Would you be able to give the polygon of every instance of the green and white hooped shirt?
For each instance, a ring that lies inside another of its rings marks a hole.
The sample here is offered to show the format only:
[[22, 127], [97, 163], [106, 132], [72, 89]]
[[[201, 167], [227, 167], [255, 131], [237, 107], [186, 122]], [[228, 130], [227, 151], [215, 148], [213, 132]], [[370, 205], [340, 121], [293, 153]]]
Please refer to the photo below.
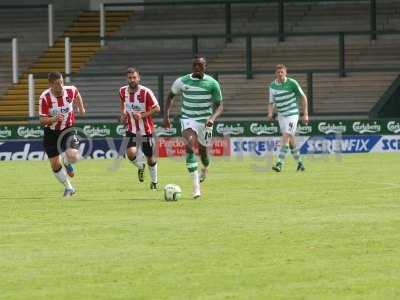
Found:
[[202, 79], [193, 78], [191, 73], [176, 79], [171, 88], [171, 92], [176, 95], [182, 95], [181, 119], [191, 119], [202, 123], [206, 122], [213, 112], [213, 105], [222, 102], [222, 95], [219, 82], [205, 73]]
[[276, 80], [270, 83], [269, 90], [269, 104], [275, 104], [279, 115], [285, 117], [295, 115], [299, 115], [298, 97], [305, 95], [299, 84], [295, 79], [288, 77], [287, 76], [285, 82], [280, 83]]

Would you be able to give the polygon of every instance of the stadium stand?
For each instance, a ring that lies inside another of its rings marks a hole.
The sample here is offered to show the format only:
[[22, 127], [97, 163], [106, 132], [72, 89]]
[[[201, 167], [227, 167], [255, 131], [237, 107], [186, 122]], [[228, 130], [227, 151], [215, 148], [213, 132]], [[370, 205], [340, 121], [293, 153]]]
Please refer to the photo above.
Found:
[[[64, 38], [68, 36], [72, 38], [91, 36], [99, 34], [99, 12], [82, 12], [78, 15], [75, 15], [75, 20], [70, 19], [70, 25], [67, 30], [58, 34], [59, 38], [57, 38], [53, 47], [47, 49], [46, 42], [42, 43], [41, 55], [32, 62], [32, 59], [28, 68], [24, 68], [25, 70], [22, 75], [20, 82], [7, 90], [5, 94], [0, 99], [0, 115], [26, 115], [28, 110], [27, 103], [27, 76], [29, 73], [36, 74], [44, 74], [50, 71], [58, 70], [63, 71], [65, 66], [65, 57]], [[87, 63], [100, 47], [99, 42], [81, 41], [71, 41], [71, 68], [72, 72], [78, 72], [83, 65]], [[108, 25], [107, 34], [111, 34], [115, 31], [119, 29], [120, 25], [128, 19], [132, 12], [118, 11], [120, 12], [108, 12], [106, 20]], [[40, 94], [47, 86], [47, 79], [36, 79], [35, 91], [37, 98]], [[42, 32], [47, 32], [47, 23], [43, 27]], [[57, 15], [56, 20], [60, 18]], [[46, 22], [47, 18], [43, 18]], [[37, 31], [37, 28], [32, 29]]]
[[[11, 9], [2, 8], [0, 11], [0, 38], [10, 39], [9, 45], [3, 43], [0, 49], [0, 96], [6, 91], [12, 81], [11, 38], [15, 37], [18, 38], [19, 58], [19, 67], [21, 71], [27, 69], [48, 47], [48, 23], [47, 8], [29, 8]], [[71, 23], [76, 16], [77, 12], [73, 10], [56, 11], [54, 15], [55, 20], [54, 36], [56, 37], [61, 35]]]
[[[258, 71], [271, 72], [271, 75], [255, 75], [254, 79], [248, 79], [243, 75], [219, 75], [225, 98], [225, 116], [239, 112], [249, 115], [255, 115], [266, 109], [265, 88], [272, 77], [274, 65], [279, 62], [285, 63], [292, 70], [333, 70], [338, 68], [338, 36], [287, 37], [284, 43], [277, 42], [276, 38], [253, 38], [253, 70]], [[117, 114], [118, 108], [114, 103], [117, 96], [115, 87], [124, 83], [124, 69], [133, 64], [143, 72], [177, 72], [190, 69], [191, 44], [188, 40], [152, 41], [112, 41], [85, 67], [76, 79], [83, 88], [89, 105], [94, 114]], [[346, 78], [340, 78], [335, 71], [328, 74], [314, 74], [314, 113], [358, 113], [366, 115], [395, 77], [396, 72], [370, 73], [348, 73]], [[116, 36], [137, 35], [152, 35], [170, 32], [185, 34], [224, 33], [223, 15], [224, 11], [222, 7], [212, 10], [200, 7], [190, 13], [188, 8], [179, 8], [173, 7], [175, 18], [169, 18], [168, 9], [148, 8], [145, 13], [137, 13]], [[341, 3], [307, 4], [297, 3], [286, 7], [285, 16], [285, 28], [291, 32], [369, 30], [368, 3]], [[398, 36], [383, 37], [371, 42], [368, 35], [345, 37], [346, 52], [345, 61], [348, 68], [391, 66], [398, 64]], [[200, 52], [208, 57], [210, 74], [220, 71], [243, 71], [246, 65], [245, 42], [243, 38], [238, 38], [227, 44], [217, 40], [205, 40], [200, 47]], [[232, 31], [244, 33], [277, 30], [277, 9], [275, 5], [232, 7]], [[384, 1], [378, 8], [377, 29], [394, 29], [398, 18], [398, 4], [392, 1]], [[106, 79], [83, 76], [85, 72], [120, 72], [122, 76], [113, 76]], [[145, 76], [142, 82], [157, 92], [157, 78], [153, 76]], [[164, 90], [165, 96], [172, 81], [176, 76], [166, 76]], [[295, 74], [306, 91], [306, 73]]]
[[[326, 1], [316, 2], [286, 2], [284, 25], [287, 35], [284, 42], [278, 42], [276, 37], [254, 37], [252, 53], [253, 79], [247, 79], [245, 75], [246, 63], [245, 39], [237, 37], [229, 44], [222, 38], [199, 38], [199, 52], [208, 58], [209, 73], [214, 74], [218, 73], [223, 89], [225, 101], [224, 117], [240, 113], [251, 116], [260, 115], [266, 108], [266, 87], [272, 78], [274, 67], [277, 63], [285, 63], [289, 69], [289, 73], [299, 80], [304, 90], [308, 90], [306, 71], [313, 71], [313, 93], [314, 113], [327, 114], [338, 114], [353, 113], [365, 116], [399, 73], [385, 68], [400, 68], [399, 51], [400, 35], [380, 35], [376, 41], [371, 41], [368, 32], [369, 28], [369, 1]], [[98, 49], [97, 43], [81, 42], [84, 49], [90, 48], [90, 59], [83, 57], [78, 61], [78, 47], [73, 48], [73, 71], [77, 72], [72, 81], [79, 87], [88, 107], [89, 115], [118, 115], [117, 94], [119, 87], [125, 83], [125, 69], [130, 66], [135, 66], [144, 74], [142, 83], [151, 88], [158, 94], [158, 73], [171, 73], [164, 77], [164, 98], [174, 78], [190, 70], [192, 51], [192, 39], [166, 39], [165, 35], [223, 34], [225, 30], [224, 15], [224, 6], [208, 6], [200, 5], [195, 7], [185, 6], [160, 7], [151, 5], [144, 10], [136, 10], [126, 23], [122, 22], [115, 26], [109, 18], [113, 13], [107, 12], [108, 35], [113, 32], [113, 39], [108, 40], [105, 47]], [[278, 9], [276, 4], [234, 4], [232, 8], [232, 33], [244, 33], [276, 32], [278, 28]], [[396, 30], [400, 22], [400, 2], [392, 0], [383, 0], [377, 3], [377, 30]], [[354, 31], [366, 31], [364, 35], [345, 34], [345, 58], [346, 68], [355, 69], [381, 68], [373, 72], [347, 72], [346, 77], [339, 77], [337, 71], [339, 64], [338, 36], [334, 34], [298, 36], [289, 35], [295, 33]], [[98, 35], [98, 12], [86, 13], [87, 21], [78, 20], [69, 32], [73, 35], [85, 36]], [[60, 68], [63, 63], [63, 41], [58, 41], [59, 50], [50, 50], [41, 58], [43, 63], [55, 63], [52, 52], [60, 54]], [[156, 38], [123, 38], [131, 36], [159, 36]], [[36, 72], [45, 72], [48, 65], [43, 65], [47, 67], [32, 69]], [[0, 112], [6, 114], [4, 108], [0, 106]], [[13, 100], [13, 94], [9, 94], [9, 101]], [[21, 115], [25, 113], [21, 106]]]
[[[168, 93], [170, 85], [179, 73], [185, 71], [190, 72], [191, 67], [192, 49], [191, 40], [161, 40], [110, 41], [82, 70], [74, 80], [79, 83], [80, 88], [87, 102], [89, 114], [109, 114], [114, 115], [118, 114], [118, 107], [115, 103], [118, 99], [118, 87], [126, 83], [124, 73], [127, 67], [134, 65], [143, 73], [177, 72], [176, 76], [165, 76], [164, 95]], [[113, 35], [123, 37], [129, 35], [159, 35], [172, 32], [177, 35], [211, 34], [224, 33], [224, 8], [220, 6], [200, 6], [195, 9], [186, 7], [164, 7], [160, 8], [150, 7], [143, 12], [138, 12], [123, 26], [122, 30]], [[255, 29], [254, 24], [259, 24], [271, 31], [276, 29], [276, 20], [277, 8], [273, 6], [263, 11], [262, 5], [238, 5], [232, 6], [232, 32], [239, 32], [246, 33]], [[215, 66], [215, 60], [220, 52], [231, 44], [226, 44], [224, 38], [200, 38], [199, 43], [199, 52], [206, 56], [209, 62], [210, 70], [218, 71]], [[298, 4], [289, 9], [287, 13], [286, 24], [294, 24], [306, 11], [308, 5]], [[157, 76], [143, 76], [143, 84], [153, 89], [158, 97]], [[84, 75], [87, 74], [112, 73], [122, 74], [104, 77], [95, 77]], [[228, 92], [229, 88], [224, 87], [224, 91]], [[177, 100], [175, 108], [180, 104]], [[174, 18], [169, 17], [173, 14]]]
[[[350, 73], [344, 78], [339, 77], [337, 73], [314, 73], [314, 113], [336, 113], [340, 114], [353, 113], [365, 116], [396, 77], [399, 72], [386, 72]], [[287, 65], [290, 70], [332, 70], [338, 68], [338, 36], [306, 36], [304, 37], [287, 37], [285, 42], [280, 43], [273, 39], [253, 39], [253, 67], [255, 71], [269, 70], [273, 71], [275, 65], [279, 62]], [[333, 32], [355, 30], [368, 30], [368, 5], [360, 3], [324, 3], [310, 6], [306, 14], [291, 28], [292, 32], [328, 31]], [[400, 67], [400, 55], [397, 50], [400, 42], [400, 35], [379, 36], [377, 41], [369, 41], [369, 35], [358, 36], [348, 34], [345, 38], [345, 59], [347, 68], [371, 68]], [[231, 83], [238, 92], [231, 94], [240, 99], [249, 99], [248, 95], [251, 89], [251, 103], [258, 103], [246, 109], [246, 104], [230, 98], [230, 94], [225, 88], [226, 100], [226, 115], [230, 111], [246, 111], [250, 114], [255, 114], [260, 106], [266, 109], [265, 94], [265, 88], [271, 76], [263, 83], [257, 75], [256, 80], [247, 80], [242, 76], [225, 76], [225, 86]], [[210, 65], [210, 70], [243, 70], [246, 66], [244, 39], [239, 39], [227, 46]], [[399, 3], [392, 1], [387, 1], [378, 10], [378, 28], [394, 29], [399, 19]], [[230, 103], [235, 103], [239, 107], [231, 107]], [[306, 89], [307, 85], [303, 82], [302, 86]]]
[[[397, 73], [388, 71], [389, 72], [348, 73], [345, 78], [339, 77], [337, 73], [314, 73], [314, 113], [326, 113], [333, 112], [344, 113], [348, 112], [366, 114], [395, 78]], [[338, 59], [337, 38], [331, 38], [305, 39], [300, 41], [290, 38], [282, 44], [275, 41], [258, 41], [253, 43], [253, 66], [254, 71], [273, 70], [277, 62], [283, 62], [288, 66], [290, 75], [291, 70], [332, 70], [338, 68]], [[394, 67], [400, 67], [400, 55], [395, 49], [399, 47], [400, 36], [396, 36], [390, 40], [382, 39], [372, 43], [368, 41], [368, 37], [351, 39], [346, 49], [346, 55], [347, 67], [351, 68]], [[226, 86], [230, 81], [240, 93], [235, 96], [242, 99], [248, 99], [249, 90], [253, 90], [251, 101], [266, 107], [265, 96], [265, 87], [272, 77], [272, 73], [265, 81], [239, 79], [245, 76], [225, 75], [225, 94], [229, 95]], [[243, 70], [245, 66], [245, 53], [243, 41], [236, 41], [231, 44], [212, 62], [210, 70]], [[226, 113], [231, 109], [228, 101], [226, 101]], [[245, 109], [246, 105], [241, 105], [240, 108], [231, 108], [235, 110]], [[257, 113], [257, 109], [247, 111], [251, 114]], [[301, 85], [306, 88], [306, 84]]]

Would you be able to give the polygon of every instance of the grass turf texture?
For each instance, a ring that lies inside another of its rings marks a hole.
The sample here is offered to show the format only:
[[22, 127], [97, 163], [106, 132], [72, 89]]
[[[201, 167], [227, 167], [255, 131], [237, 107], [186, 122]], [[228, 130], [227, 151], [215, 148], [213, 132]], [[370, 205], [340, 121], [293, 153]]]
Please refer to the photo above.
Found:
[[159, 165], [160, 186], [170, 183], [179, 184], [183, 189], [183, 198], [177, 202], [162, 201], [162, 191], [154, 193], [149, 190], [148, 169], [145, 183], [138, 184], [136, 170], [125, 160], [117, 171], [110, 171], [113, 161], [82, 161], [73, 182], [79, 193], [66, 201], [61, 196], [63, 189], [52, 176], [47, 162], [1, 162], [0, 229], [0, 299], [272, 299], [394, 299], [400, 297], [400, 182], [398, 169], [400, 158], [398, 154], [343, 155], [338, 161], [333, 155], [327, 159], [306, 158], [306, 173], [294, 172], [295, 165], [290, 158], [282, 173], [261, 172], [268, 164], [250, 159], [213, 160], [208, 178], [202, 186], [203, 196], [201, 200], [192, 200], [190, 181], [183, 161], [161, 159]]

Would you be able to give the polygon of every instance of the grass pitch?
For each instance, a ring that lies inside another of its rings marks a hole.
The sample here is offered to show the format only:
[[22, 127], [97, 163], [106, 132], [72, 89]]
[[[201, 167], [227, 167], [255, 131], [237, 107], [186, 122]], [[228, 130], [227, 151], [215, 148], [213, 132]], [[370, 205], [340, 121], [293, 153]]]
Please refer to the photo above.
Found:
[[183, 187], [183, 198], [177, 202], [162, 201], [162, 191], [154, 192], [149, 191], [148, 169], [145, 184], [138, 183], [135, 168], [125, 160], [115, 171], [115, 161], [83, 161], [78, 164], [78, 172], [73, 182], [78, 194], [67, 200], [61, 197], [63, 189], [50, 173], [48, 162], [0, 162], [0, 299], [14, 300], [19, 299], [189, 299], [395, 299], [400, 297], [400, 156], [396, 154], [365, 154], [323, 158], [306, 158], [306, 173], [297, 173], [291, 158], [281, 174], [270, 172], [266, 162], [250, 159], [214, 159], [207, 180], [202, 186], [202, 200], [191, 200], [190, 180], [182, 160], [162, 159], [159, 163], [160, 186], [173, 182]]

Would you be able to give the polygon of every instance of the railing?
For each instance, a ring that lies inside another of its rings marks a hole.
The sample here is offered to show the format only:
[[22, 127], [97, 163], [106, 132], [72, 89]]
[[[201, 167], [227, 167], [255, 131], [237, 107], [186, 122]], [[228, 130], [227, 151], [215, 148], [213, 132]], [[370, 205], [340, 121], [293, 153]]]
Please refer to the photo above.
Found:
[[[107, 7], [126, 7], [149, 6], [176, 6], [199, 5], [224, 5], [225, 9], [225, 34], [221, 35], [215, 35], [215, 38], [223, 37], [227, 42], [231, 42], [234, 37], [245, 36], [238, 34], [232, 34], [232, 29], [231, 6], [235, 4], [277, 4], [278, 8], [278, 32], [274, 32], [246, 35], [246, 74], [248, 78], [252, 78], [252, 38], [257, 36], [272, 37], [277, 37], [279, 41], [284, 41], [286, 37], [306, 35], [305, 33], [289, 33], [284, 31], [284, 23], [285, 11], [284, 4], [288, 2], [293, 3], [303, 3], [321, 2], [320, 0], [228, 0], [211, 0], [207, 1], [188, 0], [184, 1], [154, 2], [141, 2], [133, 3], [129, 2], [113, 3], [100, 3], [100, 36], [91, 38], [95, 40], [99, 40], [103, 46], [107, 40], [116, 39], [105, 35], [106, 29], [105, 15]], [[54, 46], [54, 34], [53, 7], [50, 3], [49, 5], [0, 5], [0, 9], [17, 9], [44, 8], [48, 8], [48, 41], [49, 47]], [[390, 34], [386, 32], [376, 30], [376, 0], [361, 0], [359, 1], [369, 3], [370, 9], [370, 31], [358, 32], [354, 34], [366, 34], [370, 35], [371, 39], [376, 39], [378, 34]], [[350, 34], [350, 31], [342, 34], [338, 33], [323, 33], [311, 33], [311, 35], [322, 34], [320, 35], [339, 34], [339, 76], [345, 76], [345, 71], [344, 34]], [[18, 41], [16, 39], [12, 41], [13, 53], [13, 84], [18, 83]], [[192, 36], [183, 36], [177, 37], [183, 39], [192, 39], [193, 54], [199, 53], [198, 43], [199, 39], [203, 37], [213, 38], [211, 35], [194, 35]], [[65, 66], [66, 80], [69, 80], [70, 72], [70, 63], [67, 47], [66, 49], [66, 64]], [[160, 37], [154, 36], [148, 36], [149, 39], [162, 39], [174, 38], [173, 36], [169, 37], [164, 36]], [[352, 2], [352, 0], [324, 0], [323, 2]], [[124, 39], [134, 38], [139, 40], [147, 37], [127, 37]]]
[[[345, 35], [369, 35], [371, 39], [376, 39], [378, 35], [385, 35], [390, 34], [399, 35], [400, 31], [376, 31], [376, 0], [364, 0], [370, 3], [370, 31], [323, 32], [303, 33], [284, 32], [284, 6], [285, 0], [252, 0], [244, 1], [240, 0], [206, 1], [201, 2], [188, 0], [184, 2], [179, 1], [144, 3], [122, 3], [102, 4], [100, 13], [101, 19], [101, 31], [100, 37], [96, 36], [79, 38], [72, 37], [66, 38], [65, 47], [65, 72], [66, 82], [70, 77], [78, 74], [71, 74], [71, 50], [70, 43], [74, 44], [74, 41], [94, 40], [102, 42], [121, 40], [136, 40], [140, 39], [144, 40], [179, 39], [191, 41], [192, 47], [192, 55], [199, 53], [199, 40], [208, 38], [215, 39], [224, 39], [229, 42], [234, 38], [245, 38], [245, 47], [246, 59], [245, 70], [238, 70], [230, 72], [224, 71], [215, 71], [214, 76], [233, 74], [245, 74], [248, 79], [252, 78], [254, 74], [271, 74], [270, 72], [255, 70], [253, 68], [252, 42], [254, 38], [271, 37], [283, 41], [286, 37], [297, 36], [337, 36], [338, 40], [338, 61], [337, 68], [332, 69], [296, 70], [291, 69], [291, 73], [303, 73], [307, 75], [308, 96], [310, 100], [310, 112], [313, 113], [313, 78], [315, 73], [328, 73], [337, 72], [339, 76], [346, 76], [346, 72], [353, 72], [394, 71], [400, 71], [399, 68], [389, 68], [391, 67], [361, 69], [347, 68], [345, 59], [346, 55]], [[195, 5], [225, 5], [225, 34], [219, 34], [178, 35], [158, 36], [141, 36], [105, 37], [105, 13], [106, 7], [121, 6], [189, 5]], [[279, 7], [279, 24], [277, 32], [272, 32], [245, 34], [231, 33], [231, 5], [240, 3], [276, 3]], [[185, 73], [186, 72], [164, 73], [143, 73], [144, 76], [157, 76], [159, 98], [161, 102], [164, 97], [164, 80], [165, 76], [174, 75], [179, 75]], [[109, 73], [104, 74], [92, 73], [82, 73], [78, 76], [117, 76], [122, 75]], [[50, 22], [52, 25], [52, 8], [49, 4], [49, 45], [52, 38], [50, 34]], [[317, 0], [292, 0], [289, 2], [322, 2]], [[325, 0], [324, 2], [352, 2], [352, 0]], [[17, 6], [0, 6], [0, 8], [17, 8]], [[34, 76], [41, 78], [40, 74]], [[36, 8], [41, 6], [32, 5]], [[31, 6], [22, 6], [26, 8]]]
[[[295, 70], [291, 69], [291, 73], [304, 73], [307, 77], [308, 96], [310, 103], [310, 113], [314, 113], [313, 81], [314, 73], [336, 73], [343, 78], [347, 72], [400, 71], [400, 68], [383, 67], [381, 68], [347, 68], [345, 58], [345, 35], [368, 35], [370, 32], [360, 31], [348, 32], [337, 32], [291, 33], [286, 36], [338, 36], [338, 63], [337, 68], [329, 69], [316, 69], [312, 70], [308, 69]], [[254, 70], [253, 67], [252, 42], [253, 38], [277, 37], [278, 33], [266, 32], [268, 33], [248, 34], [231, 34], [231, 38], [245, 38], [245, 49], [246, 57], [245, 70], [225, 71], [214, 71], [213, 75], [218, 78], [219, 75], [224, 75], [233, 74], [231, 75], [245, 74], [247, 79], [251, 79], [256, 74], [270, 74], [271, 72], [260, 70]], [[139, 36], [109, 37], [104, 40], [110, 41], [131, 40], [155, 40], [178, 39], [187, 40], [191, 41], [192, 47], [192, 55], [199, 53], [199, 39], [226, 39], [226, 34], [204, 34], [202, 35], [179, 35], [157, 36]], [[71, 45], [74, 41], [99, 40], [97, 36], [79, 38], [71, 37], [65, 38], [65, 72], [66, 82], [70, 82], [70, 77], [78, 75], [71, 73]], [[162, 103], [164, 96], [164, 80], [165, 76], [176, 75], [180, 75], [186, 72], [176, 72], [172, 73], [143, 73], [144, 76], [157, 76], [158, 84], [158, 97]], [[93, 77], [102, 76], [118, 76], [122, 74], [104, 73], [89, 73], [81, 72], [78, 76], [89, 76]], [[374, 34], [385, 35], [390, 34], [395, 35], [399, 35], [400, 31], [378, 31]], [[34, 99], [30, 99], [29, 106], [30, 117], [32, 117]], [[13, 77], [17, 79], [18, 67], [16, 63], [13, 69]], [[17, 57], [16, 50], [16, 40], [13, 43], [13, 58]], [[36, 74], [35, 77], [46, 77], [48, 74]], [[13, 59], [13, 66], [17, 60]], [[0, 40], [2, 42], [10, 40]], [[185, 71], [190, 73], [190, 70]], [[29, 82], [34, 82], [33, 79]]]
[[17, 10], [28, 9], [43, 8], [47, 8], [48, 12], [48, 44], [51, 48], [54, 44], [54, 23], [53, 6], [52, 4], [44, 5], [46, 4], [42, 5], [38, 4], [40, 5], [0, 5], [0, 10], [5, 9], [13, 9]]
[[[225, 34], [197, 34], [192, 35], [135, 35], [119, 37], [108, 37], [104, 40], [110, 41], [145, 40], [166, 40], [170, 39], [191, 40], [192, 48], [192, 57], [199, 53], [200, 53], [199, 44], [199, 39], [222, 39], [227, 38]], [[345, 59], [346, 55], [345, 35], [368, 35], [370, 32], [362, 31], [350, 31], [346, 32], [322, 32], [304, 33], [300, 32], [294, 33], [288, 33], [287, 36], [294, 36], [298, 37], [307, 36], [338, 36], [338, 68], [332, 71], [337, 72], [340, 77], [345, 77], [347, 72], [348, 72]], [[251, 79], [257, 71], [253, 70], [252, 40], [255, 38], [277, 37], [278, 33], [270, 32], [265, 33], [249, 34], [231, 34], [231, 38], [245, 38], [245, 47], [246, 67], [244, 71], [247, 79]], [[65, 37], [65, 67], [64, 72], [67, 84], [70, 80], [70, 76], [75, 75], [71, 73], [71, 44], [75, 41], [89, 41], [98, 40], [99, 38], [95, 36], [88, 36], [84, 37]], [[13, 59], [13, 83], [18, 83], [18, 60], [17, 39], [12, 39]], [[374, 35], [400, 35], [400, 31], [377, 31]], [[6, 39], [0, 41], [1, 42], [10, 41]], [[381, 68], [385, 70], [390, 70], [390, 68]]]
[[[338, 73], [339, 76], [344, 77], [347, 72], [380, 71], [400, 71], [400, 68], [392, 68], [388, 67], [378, 68], [358, 68], [347, 69], [345, 59], [345, 35], [366, 35], [370, 32], [360, 31], [350, 31], [346, 32], [318, 32], [308, 33], [300, 32], [287, 34], [290, 36], [338, 36], [338, 65], [337, 69], [302, 70], [295, 70], [291, 69], [291, 73], [305, 73], [307, 77], [307, 92], [310, 103], [310, 114], [314, 113], [313, 80], [314, 73]], [[217, 79], [219, 75], [236, 74], [245, 74], [247, 79], [252, 79], [254, 74], [271, 74], [267, 72], [253, 69], [253, 51], [252, 42], [253, 38], [277, 37], [278, 33], [270, 32], [265, 33], [249, 34], [231, 34], [231, 38], [245, 38], [246, 68], [242, 70], [230, 72], [226, 71], [214, 71], [213, 74]], [[226, 34], [200, 34], [198, 35], [172, 35], [154, 36], [154, 35], [111, 37], [106, 38], [107, 41], [144, 40], [166, 40], [170, 39], [191, 40], [192, 46], [192, 54], [193, 56], [199, 53], [199, 39], [222, 39], [226, 38]], [[65, 77], [67, 84], [72, 76], [78, 75], [71, 72], [71, 45], [74, 41], [93, 40], [99, 40], [97, 36], [83, 38], [65, 37]], [[175, 72], [173, 73], [149, 73], [143, 75], [157, 76], [158, 80], [158, 97], [162, 103], [164, 97], [164, 77], [170, 75], [179, 75], [185, 72]], [[16, 42], [13, 38], [13, 78], [18, 78], [17, 74], [18, 70], [17, 61]], [[33, 117], [34, 113], [34, 93], [30, 92], [28, 111], [29, 111], [29, 117]], [[92, 73], [84, 73], [79, 75], [86, 77], [109, 76], [118, 76], [121, 74], [104, 73], [106, 74]], [[374, 33], [382, 35], [386, 34], [399, 35], [400, 31], [378, 31]], [[32, 73], [30, 83], [34, 84]], [[33, 88], [30, 84], [30, 89], [32, 92]], [[42, 74], [44, 78], [46, 78], [46, 74]], [[35, 75], [40, 77], [40, 73]], [[14, 69], [14, 62], [16, 67]]]
[[[106, 37], [106, 21], [105, 16], [107, 7], [122, 7], [155, 6], [172, 6], [209, 5], [224, 5], [225, 9], [225, 32], [226, 42], [231, 42], [232, 38], [231, 34], [232, 30], [232, 15], [231, 10], [233, 4], [276, 4], [278, 9], [277, 23], [278, 27], [278, 34], [277, 34], [279, 41], [284, 41], [287, 34], [284, 27], [285, 13], [285, 3], [291, 3], [334, 2], [355, 2], [352, 0], [274, 0], [213, 0], [207, 1], [188, 0], [184, 1], [152, 2], [138, 2], [134, 3], [130, 2], [110, 3], [100, 3], [99, 12], [100, 10], [100, 41], [102, 46], [104, 46]], [[376, 15], [377, 13], [376, 0], [359, 0], [362, 2], [369, 3], [369, 29], [370, 40], [375, 40], [377, 31]]]
[[[153, 40], [167, 40], [171, 39], [190, 40], [192, 45], [192, 57], [200, 52], [199, 45], [199, 39], [227, 39], [227, 34], [194, 34], [192, 35], [133, 35], [118, 37], [118, 36], [103, 38], [104, 41]], [[370, 31], [347, 31], [345, 32], [293, 32], [285, 34], [288, 37], [327, 36], [336, 36], [338, 39], [337, 47], [338, 51], [338, 66], [335, 72], [337, 72], [340, 77], [345, 77], [348, 71], [346, 65], [346, 50], [345, 36], [356, 35], [360, 36], [365, 35], [369, 35]], [[277, 37], [279, 40], [279, 32], [267, 32], [263, 33], [241, 34], [234, 33], [229, 35], [232, 38], [245, 38], [246, 40], [245, 44], [246, 64], [245, 74], [248, 79], [252, 78], [255, 71], [253, 70], [252, 41], [255, 38], [272, 38]], [[383, 35], [400, 35], [400, 31], [375, 31], [374, 36]], [[83, 38], [71, 38], [71, 42], [76, 41], [81, 41], [90, 37], [85, 37]], [[96, 40], [99, 38], [92, 35], [91, 40]]]
[[12, 56], [11, 54], [12, 68], [12, 82], [13, 84], [17, 84], [18, 82], [19, 73], [18, 62], [18, 39], [16, 38], [3, 38], [1, 39], [0, 40], [0, 44], [4, 43], [5, 44], [10, 44], [11, 42], [11, 46], [12, 52], [11, 50]]
[[[309, 103], [309, 114], [315, 116], [330, 116], [339, 114], [344, 116], [367, 115], [367, 112], [360, 112], [334, 113], [316, 113], [314, 107], [314, 74], [329, 74], [338, 71], [335, 69], [291, 69], [289, 73], [298, 75], [303, 74], [305, 75], [307, 83], [307, 95]], [[142, 78], [157, 77], [157, 97], [162, 110], [161, 115], [163, 114], [164, 100], [165, 77], [177, 77], [192, 72], [188, 69], [177, 72], [166, 72], [162, 73], [156, 72], [141, 72]], [[123, 81], [124, 75], [120, 73], [99, 73], [95, 72], [91, 73], [87, 72], [88, 73], [75, 74], [71, 79], [72, 82], [76, 81], [79, 88], [78, 78], [86, 77], [90, 78], [101, 77], [120, 77]], [[355, 68], [347, 69], [348, 72], [356, 73], [367, 72], [395, 71], [400, 73], [400, 67], [391, 69], [385, 68], [380, 68], [358, 69]], [[243, 75], [243, 72], [233, 71], [223, 71], [215, 72], [216, 71], [209, 73], [218, 80], [219, 76], [231, 75]], [[96, 119], [109, 120], [114, 120], [119, 116], [115, 115], [95, 115], [87, 117], [88, 120]], [[262, 75], [269, 75], [273, 76], [273, 71], [254, 70], [253, 74]], [[35, 100], [34, 96], [30, 91], [31, 98], [29, 106], [29, 110], [30, 112], [34, 111], [34, 106]], [[246, 117], [241, 113], [229, 113], [229, 117]], [[35, 74], [35, 78], [47, 78], [47, 73]], [[265, 117], [265, 113], [261, 112], [258, 114], [251, 114], [251, 117]], [[33, 76], [31, 73], [29, 77], [30, 78], [29, 83], [34, 85]], [[35, 116], [31, 115], [29, 118], [23, 118], [23, 120], [35, 120]], [[10, 119], [8, 118], [0, 117], [0, 121]], [[34, 87], [30, 87], [29, 90], [32, 91]]]
[[[48, 44], [51, 48], [54, 44], [54, 26], [53, 11], [53, 7], [52, 3], [47, 5], [0, 5], [0, 9], [13, 9], [17, 10], [35, 8], [48, 8]], [[12, 83], [17, 85], [19, 77], [19, 71], [18, 64], [19, 66], [18, 49], [18, 38], [16, 37], [6, 39], [0, 39], [0, 43], [9, 43], [11, 40], [12, 54]]]
[[[364, 72], [393, 71], [400, 72], [400, 68], [396, 67], [392, 68], [388, 67], [376, 68], [347, 68], [345, 58], [345, 35], [368, 35], [370, 32], [360, 31], [348, 32], [337, 32], [291, 33], [286, 36], [338, 36], [338, 67], [331, 69], [290, 69], [291, 73], [301, 73], [306, 74], [307, 80], [307, 93], [310, 104], [310, 113], [314, 114], [314, 87], [314, 74], [319, 73], [336, 73], [343, 78], [347, 72]], [[268, 33], [248, 34], [231, 34], [231, 38], [245, 38], [245, 49], [246, 57], [245, 70], [225, 71], [214, 71], [213, 74], [217, 79], [221, 75], [234, 75], [245, 74], [247, 79], [251, 79], [256, 74], [271, 74], [271, 71], [259, 70], [253, 70], [252, 42], [253, 38], [277, 37], [278, 33], [266, 32]], [[157, 36], [139, 36], [109, 37], [104, 40], [110, 41], [131, 40], [159, 40], [178, 39], [191, 41], [192, 47], [192, 55], [199, 53], [199, 39], [226, 39], [226, 34], [203, 34], [201, 35], [179, 35]], [[79, 38], [73, 37], [65, 39], [65, 73], [66, 81], [69, 82], [71, 78], [79, 74], [71, 74], [71, 45], [75, 41], [99, 40], [97, 36]], [[164, 82], [165, 76], [177, 76], [191, 71], [189, 69], [181, 72], [159, 73], [142, 73], [143, 76], [157, 76], [158, 97], [161, 104], [164, 98]], [[78, 76], [85, 77], [119, 76], [122, 74], [110, 73], [95, 73], [81, 72]], [[400, 31], [378, 31], [374, 34], [384, 35], [388, 34], [399, 35]], [[32, 107], [34, 100], [33, 98], [29, 102], [29, 112], [35, 111]], [[34, 76], [46, 78], [47, 74], [37, 74]]]

